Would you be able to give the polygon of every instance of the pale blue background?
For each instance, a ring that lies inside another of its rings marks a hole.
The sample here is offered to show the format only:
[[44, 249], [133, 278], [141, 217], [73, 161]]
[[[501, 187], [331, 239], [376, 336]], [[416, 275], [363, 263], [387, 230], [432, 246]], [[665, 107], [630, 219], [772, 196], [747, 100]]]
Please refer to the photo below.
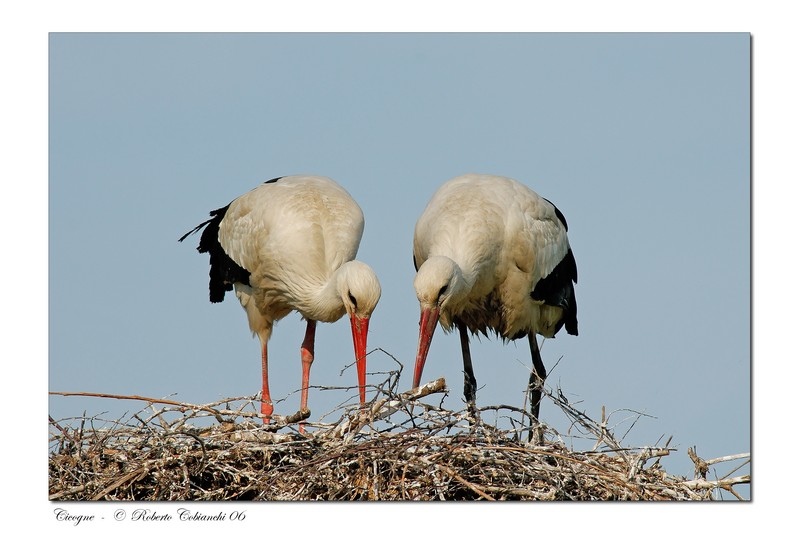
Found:
[[[677, 451], [661, 461], [668, 472], [691, 477], [694, 470], [685, 450], [693, 445], [704, 459], [750, 451], [750, 37], [748, 33], [660, 34], [53, 34], [50, 38], [50, 332], [49, 390], [138, 394], [199, 404], [260, 391], [260, 352], [235, 297], [213, 306], [207, 298], [208, 256], [195, 253], [196, 239], [179, 245], [176, 239], [207, 217], [207, 213], [270, 178], [293, 173], [323, 174], [338, 180], [363, 207], [367, 223], [358, 258], [374, 266], [384, 291], [370, 328], [369, 349], [382, 348], [404, 362], [403, 389], [410, 388], [420, 313], [412, 286], [412, 227], [435, 189], [447, 179], [466, 172], [494, 173], [518, 178], [555, 203], [566, 216], [578, 268], [579, 338], [562, 333], [541, 348], [551, 386], [560, 386], [569, 399], [597, 419], [601, 410], [631, 409], [656, 417], [640, 419], [623, 441], [630, 446], [660, 444], [671, 434]], [[527, 344], [483, 339], [472, 344], [479, 404], [522, 404], [530, 359]], [[311, 385], [354, 386], [353, 352], [348, 322], [319, 325]], [[271, 389], [276, 399], [297, 391], [300, 383], [299, 345], [305, 328], [295, 313], [277, 324], [270, 346]], [[462, 367], [457, 336], [436, 332], [424, 378], [446, 377], [451, 390], [445, 406], [461, 409]], [[106, 412], [109, 419], [143, 404], [51, 396], [49, 412], [55, 419]], [[350, 396], [312, 389], [309, 404], [316, 419]], [[570, 429], [552, 402], [542, 405], [542, 418], [563, 434]], [[369, 358], [369, 372], [393, 368], [393, 363], [377, 352]], [[293, 414], [300, 402], [295, 393], [275, 410]], [[624, 434], [627, 412], [612, 417]]]

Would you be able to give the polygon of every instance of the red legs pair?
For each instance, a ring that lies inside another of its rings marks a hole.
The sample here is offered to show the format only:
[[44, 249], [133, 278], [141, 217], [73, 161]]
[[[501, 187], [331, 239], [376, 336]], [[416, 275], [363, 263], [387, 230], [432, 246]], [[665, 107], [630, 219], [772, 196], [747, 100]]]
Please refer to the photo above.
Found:
[[[307, 406], [310, 369], [314, 359], [314, 345], [316, 324], [316, 320], [307, 320], [306, 333], [301, 348], [302, 373], [301, 398], [301, 410], [305, 410]], [[261, 411], [264, 423], [267, 424], [270, 422], [273, 409], [268, 383], [268, 365], [267, 346], [265, 342], [262, 347], [262, 394]], [[300, 432], [304, 432], [304, 425], [300, 424]]]

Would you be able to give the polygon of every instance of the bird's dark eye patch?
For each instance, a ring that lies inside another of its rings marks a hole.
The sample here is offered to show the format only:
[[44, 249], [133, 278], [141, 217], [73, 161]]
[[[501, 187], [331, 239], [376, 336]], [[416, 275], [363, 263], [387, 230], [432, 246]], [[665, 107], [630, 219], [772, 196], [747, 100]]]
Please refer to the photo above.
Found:
[[448, 288], [448, 285], [444, 285], [440, 290], [438, 296], [439, 301], [447, 290]]
[[348, 291], [348, 297], [353, 305], [353, 306], [357, 308], [357, 301], [356, 299], [351, 292]]

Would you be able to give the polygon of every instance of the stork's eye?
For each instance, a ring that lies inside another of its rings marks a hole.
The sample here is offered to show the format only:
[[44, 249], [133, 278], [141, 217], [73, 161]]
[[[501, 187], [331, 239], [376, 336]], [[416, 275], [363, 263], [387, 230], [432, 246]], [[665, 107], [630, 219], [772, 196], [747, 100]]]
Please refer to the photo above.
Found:
[[444, 294], [447, 290], [448, 289], [448, 285], [444, 285], [440, 290], [437, 299], [440, 300], [441, 300]]
[[357, 301], [356, 299], [350, 291], [348, 291], [348, 297], [355, 308], [357, 308]]

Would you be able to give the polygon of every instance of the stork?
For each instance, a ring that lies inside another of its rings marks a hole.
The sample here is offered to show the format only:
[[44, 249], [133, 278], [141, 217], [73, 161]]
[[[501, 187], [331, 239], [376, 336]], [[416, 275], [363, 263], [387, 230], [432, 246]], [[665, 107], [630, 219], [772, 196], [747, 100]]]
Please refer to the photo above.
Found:
[[564, 325], [568, 334], [578, 335], [574, 284], [577, 280], [577, 267], [567, 236], [567, 223], [562, 213], [550, 202], [516, 180], [492, 175], [469, 174], [449, 180], [434, 194], [416, 224], [413, 245], [413, 258], [416, 271], [414, 286], [421, 309], [419, 340], [414, 373], [414, 387], [418, 387], [437, 322], [448, 332], [457, 327], [460, 337], [464, 369], [464, 395], [471, 412], [475, 413], [475, 393], [477, 384], [472, 367], [468, 334], [493, 332], [506, 341], [528, 337], [533, 365], [529, 380], [531, 413], [537, 423], [546, 371], [535, 336], [553, 337]]
[[360, 403], [365, 404], [366, 348], [369, 321], [381, 295], [381, 287], [373, 270], [367, 264], [355, 260], [364, 227], [362, 210], [345, 189], [329, 178], [298, 175], [272, 179], [234, 200], [226, 206], [210, 212], [211, 218], [181, 237], [180, 242], [204, 227], [197, 250], [210, 256], [210, 302], [222, 302], [226, 291], [234, 290], [247, 315], [250, 329], [260, 339], [262, 360], [261, 414], [265, 423], [270, 422], [273, 409], [268, 382], [268, 342], [275, 322], [293, 311], [299, 312], [306, 321], [306, 333], [300, 349], [302, 366], [301, 411], [307, 408], [310, 367], [314, 359], [314, 340], [317, 321], [334, 323], [346, 313], [350, 317], [359, 385]]

